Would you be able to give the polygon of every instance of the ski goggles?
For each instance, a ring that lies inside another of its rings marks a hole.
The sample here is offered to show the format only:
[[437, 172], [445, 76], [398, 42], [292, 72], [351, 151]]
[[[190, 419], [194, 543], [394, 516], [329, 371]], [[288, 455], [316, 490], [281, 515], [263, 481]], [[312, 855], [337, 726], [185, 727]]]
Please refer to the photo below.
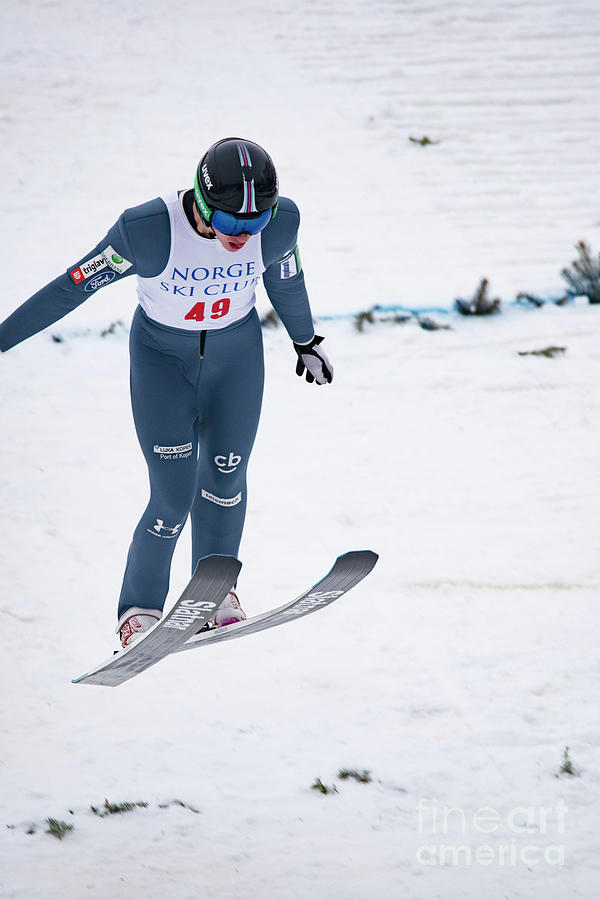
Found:
[[253, 218], [239, 218], [230, 213], [216, 209], [212, 212], [210, 223], [216, 230], [224, 234], [231, 236], [247, 233], [251, 235], [255, 235], [265, 228], [273, 216], [273, 209], [270, 209]]

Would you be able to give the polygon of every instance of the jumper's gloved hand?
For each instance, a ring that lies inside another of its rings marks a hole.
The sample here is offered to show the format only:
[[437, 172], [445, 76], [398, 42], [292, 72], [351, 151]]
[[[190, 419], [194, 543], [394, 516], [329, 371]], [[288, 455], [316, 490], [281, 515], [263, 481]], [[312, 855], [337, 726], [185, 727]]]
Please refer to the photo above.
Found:
[[296, 367], [296, 374], [301, 377], [306, 369], [306, 380], [311, 384], [314, 380], [318, 384], [331, 383], [334, 372], [333, 367], [324, 351], [319, 346], [324, 339], [322, 336], [314, 335], [311, 341], [305, 344], [294, 343], [294, 348], [298, 355], [298, 359]]

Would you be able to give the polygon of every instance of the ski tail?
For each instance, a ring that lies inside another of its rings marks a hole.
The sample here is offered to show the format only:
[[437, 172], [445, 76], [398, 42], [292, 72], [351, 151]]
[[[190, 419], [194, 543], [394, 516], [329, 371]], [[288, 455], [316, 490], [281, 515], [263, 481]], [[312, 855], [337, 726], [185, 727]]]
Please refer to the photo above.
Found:
[[224, 555], [213, 555], [202, 558], [198, 563], [194, 575], [171, 610], [136, 641], [72, 682], [112, 686], [118, 685], [143, 671], [174, 651], [209, 620], [214, 614], [237, 579], [242, 564], [236, 558]]

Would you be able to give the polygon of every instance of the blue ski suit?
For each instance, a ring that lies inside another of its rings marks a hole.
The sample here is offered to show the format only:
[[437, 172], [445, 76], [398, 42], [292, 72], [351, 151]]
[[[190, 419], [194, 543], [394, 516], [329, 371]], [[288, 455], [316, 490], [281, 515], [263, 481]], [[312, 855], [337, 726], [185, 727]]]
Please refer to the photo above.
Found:
[[135, 273], [139, 303], [130, 330], [131, 396], [136, 432], [149, 470], [150, 500], [135, 530], [129, 551], [118, 608], [119, 618], [131, 607], [162, 609], [168, 592], [171, 561], [175, 545], [189, 514], [192, 527], [192, 570], [200, 557], [213, 553], [237, 555], [246, 512], [246, 472], [260, 417], [264, 375], [261, 327], [254, 305], [254, 288], [261, 275], [269, 298], [294, 343], [309, 343], [315, 332], [297, 248], [299, 213], [293, 201], [281, 197], [276, 217], [240, 251], [232, 253], [195, 231], [190, 214], [190, 192], [183, 191], [126, 210], [100, 243], [63, 274], [32, 296], [0, 325], [0, 348], [3, 352], [57, 321], [104, 286]]

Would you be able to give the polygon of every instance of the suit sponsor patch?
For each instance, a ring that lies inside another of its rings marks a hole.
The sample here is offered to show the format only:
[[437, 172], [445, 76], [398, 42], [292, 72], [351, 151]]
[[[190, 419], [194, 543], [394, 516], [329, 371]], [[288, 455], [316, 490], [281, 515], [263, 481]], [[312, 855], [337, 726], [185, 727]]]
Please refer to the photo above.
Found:
[[154, 453], [158, 454], [161, 460], [181, 460], [190, 458], [192, 455], [192, 441], [181, 445], [166, 446], [154, 445], [153, 450]]
[[103, 255], [106, 265], [118, 274], [123, 274], [132, 267], [133, 263], [127, 260], [118, 253], [114, 249], [110, 244], [103, 251]]
[[98, 289], [111, 282], [116, 277], [116, 273], [112, 272], [105, 272], [96, 275], [89, 281], [84, 290], [89, 293]]
[[207, 491], [202, 488], [202, 497], [218, 505], [226, 507], [234, 506], [240, 503], [242, 498], [241, 492], [231, 498], [220, 498]]
[[298, 246], [297, 246], [280, 261], [280, 279], [286, 279], [291, 278], [297, 275], [301, 270], [301, 264]]
[[163, 454], [173, 454], [185, 452], [192, 450], [192, 442], [189, 442], [182, 445], [172, 446], [166, 446], [154, 445], [153, 450], [154, 453]]
[[106, 268], [107, 264], [104, 254], [100, 254], [82, 263], [76, 268], [69, 272], [70, 276], [74, 283], [80, 283], [94, 275], [101, 269]]

